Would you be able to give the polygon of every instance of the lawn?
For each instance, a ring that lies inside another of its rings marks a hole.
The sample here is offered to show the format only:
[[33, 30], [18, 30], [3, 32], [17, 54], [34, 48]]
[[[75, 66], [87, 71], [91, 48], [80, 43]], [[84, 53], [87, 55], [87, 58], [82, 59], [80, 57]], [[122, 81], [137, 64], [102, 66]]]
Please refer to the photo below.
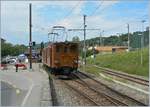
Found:
[[[131, 74], [134, 74], [142, 76], [149, 77], [149, 50], [148, 48], [144, 48], [142, 51], [143, 55], [143, 63], [141, 66], [141, 52], [140, 50], [128, 52], [121, 53], [107, 54], [104, 55], [98, 54], [95, 59], [95, 63], [93, 59], [93, 58], [88, 57], [87, 60], [87, 64], [94, 64], [94, 63], [99, 66], [105, 67], [117, 70]], [[94, 73], [97, 72], [94, 68]], [[87, 69], [91, 69], [93, 69], [88, 67]], [[92, 72], [90, 70], [88, 71]]]

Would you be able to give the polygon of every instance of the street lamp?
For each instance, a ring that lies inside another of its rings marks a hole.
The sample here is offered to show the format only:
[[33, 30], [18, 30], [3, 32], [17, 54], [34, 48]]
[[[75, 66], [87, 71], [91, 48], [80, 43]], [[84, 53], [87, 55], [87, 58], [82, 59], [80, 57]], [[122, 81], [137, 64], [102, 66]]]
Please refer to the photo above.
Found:
[[140, 43], [141, 41], [140, 45], [141, 44], [140, 48], [141, 52], [141, 59], [140, 57], [141, 66], [143, 64], [143, 60], [142, 49], [142, 34], [141, 33], [137, 34], [140, 36]]
[[100, 41], [99, 46], [102, 46], [102, 34], [104, 31], [103, 29], [101, 33], [100, 31]]
[[129, 28], [129, 24], [127, 23], [128, 35], [128, 43], [127, 41], [128, 47], [128, 53], [130, 50], [130, 39]]

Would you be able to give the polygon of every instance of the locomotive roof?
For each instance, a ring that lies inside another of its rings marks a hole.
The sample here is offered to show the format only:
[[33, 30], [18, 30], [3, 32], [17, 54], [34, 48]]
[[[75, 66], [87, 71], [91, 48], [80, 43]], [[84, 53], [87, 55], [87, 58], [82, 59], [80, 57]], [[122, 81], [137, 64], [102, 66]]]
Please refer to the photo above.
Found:
[[75, 42], [70, 42], [66, 41], [68, 42], [58, 42], [52, 43], [52, 45], [55, 44], [79, 44]]
[[60, 45], [64, 45], [68, 44], [66, 45], [73, 44], [78, 45], [78, 43], [76, 42], [70, 42], [66, 41], [68, 42], [58, 42], [47, 44], [49, 45], [44, 48], [44, 49], [48, 48], [50, 46], [57, 45], [55, 44]]

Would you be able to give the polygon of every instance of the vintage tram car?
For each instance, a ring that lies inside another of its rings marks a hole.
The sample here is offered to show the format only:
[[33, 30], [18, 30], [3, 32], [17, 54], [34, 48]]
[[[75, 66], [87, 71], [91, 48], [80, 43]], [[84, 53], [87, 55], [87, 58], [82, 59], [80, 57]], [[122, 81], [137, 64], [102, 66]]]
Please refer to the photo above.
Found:
[[47, 66], [52, 73], [59, 74], [69, 74], [74, 71], [77, 71], [78, 65], [78, 43], [68, 42], [54, 42], [56, 43], [52, 43], [48, 45], [48, 46], [43, 49], [42, 54], [42, 60], [43, 64]]

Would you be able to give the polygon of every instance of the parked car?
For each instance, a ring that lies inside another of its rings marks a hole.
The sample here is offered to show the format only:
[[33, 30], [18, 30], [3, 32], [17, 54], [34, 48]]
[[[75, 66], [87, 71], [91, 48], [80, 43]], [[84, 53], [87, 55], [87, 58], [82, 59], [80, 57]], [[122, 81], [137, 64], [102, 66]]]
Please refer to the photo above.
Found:
[[17, 58], [10, 58], [9, 60], [8, 58], [8, 63], [10, 64], [14, 64], [13, 65], [17, 63]]

